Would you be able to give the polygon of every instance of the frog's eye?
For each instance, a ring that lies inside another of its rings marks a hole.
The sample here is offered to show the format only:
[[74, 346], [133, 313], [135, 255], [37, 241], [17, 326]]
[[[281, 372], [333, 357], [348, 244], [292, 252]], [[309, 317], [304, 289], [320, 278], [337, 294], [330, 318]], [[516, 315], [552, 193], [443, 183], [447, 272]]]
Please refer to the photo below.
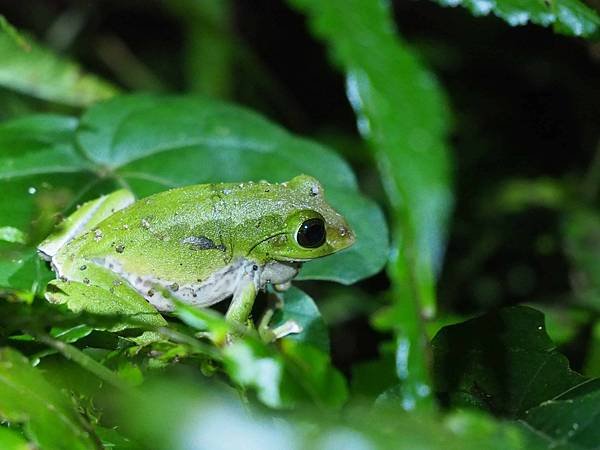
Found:
[[303, 222], [299, 228], [296, 235], [296, 239], [299, 245], [306, 248], [316, 248], [321, 246], [326, 241], [326, 233], [324, 220], [320, 218], [311, 218]]

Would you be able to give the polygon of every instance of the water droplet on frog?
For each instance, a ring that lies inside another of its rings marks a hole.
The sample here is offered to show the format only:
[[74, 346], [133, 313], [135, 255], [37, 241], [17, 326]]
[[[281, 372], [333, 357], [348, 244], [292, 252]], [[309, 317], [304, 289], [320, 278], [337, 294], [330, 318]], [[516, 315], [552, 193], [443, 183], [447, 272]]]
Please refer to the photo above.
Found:
[[124, 224], [123, 227], [124, 230], [128, 230], [129, 229], [129, 225], [128, 224]]
[[34, 186], [28, 188], [28, 193], [32, 195], [36, 193], [37, 191], [37, 190]]
[[99, 229], [97, 229], [93, 231], [94, 235], [94, 239], [95, 241], [99, 241], [102, 239], [103, 235], [103, 232]]
[[229, 189], [225, 189], [221, 192], [223, 192], [223, 194], [228, 195], [233, 191]]
[[148, 290], [147, 294], [150, 298], [151, 297], [155, 294], [155, 291], [152, 289], [151, 289], [149, 290]]
[[87, 285], [89, 285], [90, 284], [90, 280], [86, 277], [87, 278], [83, 278], [83, 283]]
[[125, 246], [121, 244], [117, 246], [116, 247], [115, 249], [117, 253], [123, 253], [125, 248]]
[[145, 218], [142, 218], [141, 220], [141, 224], [142, 228], [147, 229], [151, 228], [150, 227], [149, 221]]
[[118, 280], [114, 280], [113, 283], [114, 286], [120, 286], [122, 283], [122, 281]]
[[170, 289], [175, 292], [177, 292], [179, 289], [179, 285], [177, 283], [173, 283], [170, 285]]
[[82, 271], [86, 270], [87, 268], [87, 266], [85, 265], [81, 265], [79, 269]]

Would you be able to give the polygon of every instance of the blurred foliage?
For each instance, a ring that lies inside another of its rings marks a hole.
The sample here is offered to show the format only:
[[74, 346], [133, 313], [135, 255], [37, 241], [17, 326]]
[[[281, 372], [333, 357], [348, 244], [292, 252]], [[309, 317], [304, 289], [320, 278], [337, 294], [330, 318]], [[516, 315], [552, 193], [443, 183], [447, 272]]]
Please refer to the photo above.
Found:
[[[599, 58], [597, 1], [420, 1], [312, 0], [92, 2], [32, 0], [26, 4], [5, 1], [0, 9], [0, 394], [0, 449], [333, 449], [596, 449], [600, 440], [600, 273], [598, 193], [600, 189]], [[173, 187], [205, 182], [262, 180], [284, 181], [300, 173], [312, 174], [324, 184], [326, 198], [347, 218], [357, 234], [357, 244], [348, 251], [305, 264], [290, 290], [261, 292], [252, 316], [274, 306], [273, 327], [293, 318], [304, 331], [267, 344], [255, 332], [224, 321], [221, 308], [197, 309], [178, 303], [173, 314], [161, 316], [145, 302], [111, 303], [92, 287], [74, 287], [54, 277], [34, 249], [54, 225], [84, 201], [125, 186], [139, 198]]]
[[502, 0], [498, 1], [488, 0], [438, 0], [443, 6], [454, 6], [461, 5], [465, 7], [476, 16], [480, 16], [492, 13], [508, 22], [512, 26], [525, 25], [530, 21], [538, 25], [547, 26], [552, 26], [555, 31], [569, 35], [590, 37], [598, 35], [598, 29], [600, 25], [600, 18], [595, 10], [588, 7], [585, 3], [578, 0], [562, 0], [544, 1], [532, 0], [518, 1]]

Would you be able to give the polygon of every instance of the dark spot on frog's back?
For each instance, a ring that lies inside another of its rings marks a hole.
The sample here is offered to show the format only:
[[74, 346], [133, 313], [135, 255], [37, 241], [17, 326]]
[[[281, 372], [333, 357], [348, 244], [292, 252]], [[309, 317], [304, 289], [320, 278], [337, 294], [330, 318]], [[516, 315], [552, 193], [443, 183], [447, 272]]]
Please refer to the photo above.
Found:
[[224, 252], [227, 248], [222, 244], [216, 245], [213, 240], [205, 236], [190, 236], [185, 238], [180, 242], [183, 244], [188, 244], [191, 250], [205, 250], [216, 249]]

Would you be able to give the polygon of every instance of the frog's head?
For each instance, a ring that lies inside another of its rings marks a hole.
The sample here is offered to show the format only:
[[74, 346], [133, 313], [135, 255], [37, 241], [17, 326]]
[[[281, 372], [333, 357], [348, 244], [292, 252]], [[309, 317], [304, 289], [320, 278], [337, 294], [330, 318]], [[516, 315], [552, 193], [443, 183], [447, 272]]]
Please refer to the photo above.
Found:
[[282, 191], [281, 195], [285, 200], [286, 210], [282, 219], [283, 223], [277, 233], [260, 243], [257, 250], [264, 254], [268, 254], [270, 259], [281, 261], [306, 261], [325, 256], [347, 248], [355, 242], [355, 235], [344, 218], [325, 201], [323, 188], [315, 178], [304, 175], [300, 175], [281, 185]]

